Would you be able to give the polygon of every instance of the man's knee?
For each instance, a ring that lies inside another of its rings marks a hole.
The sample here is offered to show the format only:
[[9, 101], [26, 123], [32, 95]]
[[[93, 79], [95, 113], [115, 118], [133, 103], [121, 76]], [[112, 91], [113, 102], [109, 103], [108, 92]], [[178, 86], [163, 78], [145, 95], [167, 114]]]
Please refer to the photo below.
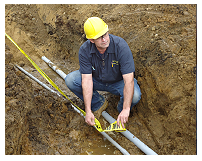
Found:
[[134, 77], [134, 93], [132, 101], [132, 105], [134, 106], [135, 105], [140, 101], [141, 97], [141, 91], [139, 85], [138, 86], [137, 81]]
[[73, 83], [73, 79], [75, 78], [72, 77], [72, 73], [69, 73], [65, 78], [65, 83], [69, 89], [71, 87]]
[[138, 103], [140, 101], [141, 97], [141, 93], [138, 89], [138, 91], [134, 91], [133, 99], [132, 100], [132, 104], [134, 105]]
[[76, 79], [80, 79], [77, 77], [80, 77], [80, 73], [77, 69], [77, 71], [72, 72], [68, 74], [65, 78], [65, 82], [68, 88], [70, 89], [74, 88], [76, 80]]

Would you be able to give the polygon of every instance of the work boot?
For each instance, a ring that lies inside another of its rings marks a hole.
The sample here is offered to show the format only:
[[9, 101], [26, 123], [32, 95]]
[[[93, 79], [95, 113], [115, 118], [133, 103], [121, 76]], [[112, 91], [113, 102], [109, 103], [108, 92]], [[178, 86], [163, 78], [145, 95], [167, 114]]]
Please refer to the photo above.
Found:
[[105, 101], [103, 105], [96, 111], [94, 113], [95, 118], [98, 119], [99, 119], [100, 116], [103, 111], [107, 108], [108, 104], [108, 103], [105, 98]]

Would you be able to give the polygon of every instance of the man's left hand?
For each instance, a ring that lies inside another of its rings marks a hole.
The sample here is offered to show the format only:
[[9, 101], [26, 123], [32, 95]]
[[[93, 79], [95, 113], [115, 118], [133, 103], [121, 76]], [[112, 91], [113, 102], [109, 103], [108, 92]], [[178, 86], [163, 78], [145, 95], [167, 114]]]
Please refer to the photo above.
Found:
[[117, 123], [119, 127], [119, 123], [121, 120], [122, 127], [125, 128], [124, 123], [126, 123], [128, 120], [129, 115], [130, 111], [130, 107], [129, 109], [123, 109], [119, 115], [118, 114]]

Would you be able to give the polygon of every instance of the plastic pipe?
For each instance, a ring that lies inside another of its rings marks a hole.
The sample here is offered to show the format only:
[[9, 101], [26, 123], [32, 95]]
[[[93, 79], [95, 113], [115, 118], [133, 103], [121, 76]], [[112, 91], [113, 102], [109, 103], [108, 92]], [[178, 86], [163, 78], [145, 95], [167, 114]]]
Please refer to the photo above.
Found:
[[[142, 142], [140, 140], [127, 130], [123, 132], [120, 133], [122, 134], [126, 137], [132, 142], [140, 149], [146, 154], [149, 155], [159, 155], [156, 153], [146, 145]], [[56, 72], [64, 79], [65, 79], [66, 75], [65, 73], [56, 66], [48, 59], [44, 56], [42, 56], [42, 59]], [[112, 117], [105, 111], [104, 112], [103, 110], [102, 115], [110, 124], [114, 122], [115, 121], [117, 121]], [[115, 145], [116, 144], [118, 144], [117, 146], [121, 146], [118, 143], [112, 143], [114, 140], [105, 133], [103, 132], [100, 133], [107, 138], [111, 143]], [[129, 154], [126, 150], [121, 147], [117, 147], [123, 154], [127, 155]], [[83, 114], [75, 107], [71, 104], [75, 111], [77, 111], [82, 116]], [[112, 142], [109, 140], [113, 140]]]
[[131, 155], [129, 153], [116, 142], [108, 135], [104, 132], [99, 132], [106, 138], [116, 147], [123, 153], [121, 154], [127, 155]]
[[[127, 130], [123, 132], [120, 133], [122, 134], [132, 142], [141, 150], [146, 154], [149, 155], [159, 155], [155, 152], [142, 142], [130, 132]], [[102, 115], [110, 124], [114, 122], [115, 121], [117, 121], [112, 117], [105, 111], [104, 112], [103, 110]]]
[[59, 94], [50, 88], [45, 84], [40, 81], [32, 75], [22, 68], [17, 65], [15, 65], [17, 68], [23, 72], [28, 76], [34, 80], [42, 86], [48, 90], [52, 92], [57, 94], [58, 96]]
[[65, 79], [66, 75], [62, 70], [55, 65], [53, 64], [55, 63], [53, 63], [48, 59], [44, 56], [42, 56], [42, 60], [44, 60], [49, 66], [50, 67], [64, 79]]
[[[123, 153], [121, 154], [127, 155], [131, 155], [123, 148], [115, 141], [107, 134], [104, 132], [99, 132], [107, 139], [118, 149]], [[79, 113], [79, 114], [85, 118], [85, 117], [75, 106], [71, 104], [71, 105], [75, 111]]]
[[[53, 70], [57, 73], [65, 80], [66, 74], [60, 69], [56, 66], [48, 59], [44, 56], [42, 56], [42, 58]], [[107, 134], [104, 132], [100, 132], [103, 136], [109, 140], [114, 146], [122, 152], [122, 154], [126, 155], [130, 155], [129, 153], [116, 142]], [[85, 118], [85, 117], [75, 106], [71, 104], [71, 105], [75, 111]]]
[[[51, 89], [43, 83], [29, 73], [25, 70], [17, 65], [16, 66], [16, 67], [27, 75], [38, 83], [45, 88], [50, 91], [59, 95], [60, 96], [59, 94]], [[102, 135], [106, 138], [117, 148], [125, 155], [130, 155], [129, 153], [116, 142], [108, 135], [104, 132], [101, 132]], [[85, 118], [85, 117], [75, 106], [71, 104], [71, 105], [75, 111], [79, 113], [79, 114]]]

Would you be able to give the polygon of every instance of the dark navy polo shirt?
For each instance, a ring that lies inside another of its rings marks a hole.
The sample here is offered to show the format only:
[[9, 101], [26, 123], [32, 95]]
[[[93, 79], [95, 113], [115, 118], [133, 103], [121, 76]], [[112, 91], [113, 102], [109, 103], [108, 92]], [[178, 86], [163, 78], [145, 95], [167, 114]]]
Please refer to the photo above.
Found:
[[93, 78], [94, 78], [99, 81], [106, 83], [113, 83], [118, 81], [123, 80], [123, 79], [122, 75], [130, 73], [135, 72], [135, 67], [133, 57], [130, 49], [128, 45], [125, 40], [117, 36], [115, 36], [111, 34], [109, 34], [110, 42], [109, 46], [105, 52], [104, 59], [101, 58], [97, 49], [94, 43], [91, 43], [89, 39], [85, 42], [83, 44], [80, 48], [79, 52], [79, 56], [80, 70], [81, 74], [92, 74]]

